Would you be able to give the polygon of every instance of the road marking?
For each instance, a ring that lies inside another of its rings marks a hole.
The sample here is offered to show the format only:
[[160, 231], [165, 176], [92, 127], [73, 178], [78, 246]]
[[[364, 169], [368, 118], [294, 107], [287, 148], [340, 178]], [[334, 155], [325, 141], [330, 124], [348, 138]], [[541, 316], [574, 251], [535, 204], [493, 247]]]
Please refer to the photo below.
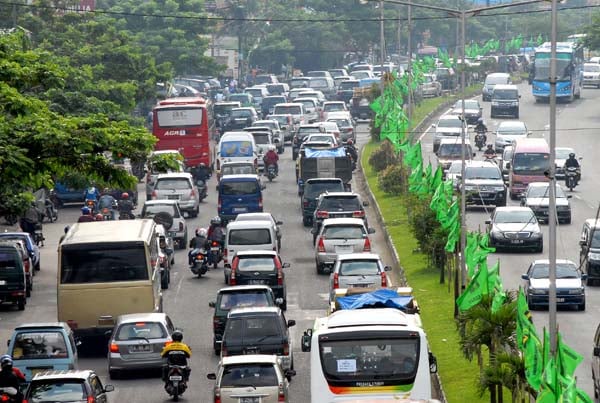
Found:
[[423, 133], [419, 138], [418, 141], [421, 142], [421, 141], [430, 130], [432, 127], [433, 126], [429, 126]]
[[[173, 305], [176, 306], [177, 300], [180, 293], [183, 281], [183, 276], [180, 276], [179, 281], [177, 288], [177, 290], [175, 294], [174, 301]], [[177, 276], [177, 274], [179, 273], [175, 272], [174, 275]]]

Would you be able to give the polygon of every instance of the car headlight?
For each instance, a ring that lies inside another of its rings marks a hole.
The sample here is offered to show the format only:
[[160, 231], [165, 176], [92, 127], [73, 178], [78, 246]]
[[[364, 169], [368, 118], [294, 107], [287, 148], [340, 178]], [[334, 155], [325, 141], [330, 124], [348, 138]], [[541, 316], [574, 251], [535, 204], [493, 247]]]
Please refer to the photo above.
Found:
[[582, 286], [581, 288], [575, 289], [570, 289], [568, 293], [571, 295], [578, 295], [582, 294], [584, 290]]
[[599, 261], [600, 259], [600, 253], [589, 253], [588, 255], [588, 259], [591, 260]]
[[499, 106], [499, 103], [495, 101], [492, 101], [491, 104], [493, 106]]
[[513, 102], [512, 101], [511, 106], [519, 106], [519, 102]]
[[542, 289], [530, 288], [529, 291], [531, 294], [540, 295], [544, 295], [548, 293], [548, 290], [546, 289]]
[[531, 235], [532, 238], [540, 238], [542, 237], [542, 233], [540, 232], [532, 232]]
[[477, 191], [477, 186], [470, 185], [466, 185], [465, 187], [465, 191], [468, 192], [472, 192]]
[[504, 192], [505, 188], [503, 187], [494, 187], [494, 191], [499, 192]]
[[503, 238], [504, 236], [503, 232], [502, 232], [498, 230], [493, 230], [490, 232], [490, 236], [496, 238]]

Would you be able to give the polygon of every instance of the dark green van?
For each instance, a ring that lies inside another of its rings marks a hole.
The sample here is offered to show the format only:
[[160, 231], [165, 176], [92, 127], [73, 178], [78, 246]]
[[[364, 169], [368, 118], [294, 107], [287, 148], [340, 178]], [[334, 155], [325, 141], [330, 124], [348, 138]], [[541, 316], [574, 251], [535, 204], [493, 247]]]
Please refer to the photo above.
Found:
[[4, 242], [0, 242], [0, 303], [11, 303], [17, 305], [19, 310], [24, 310], [26, 302], [26, 276], [19, 250], [12, 244]]

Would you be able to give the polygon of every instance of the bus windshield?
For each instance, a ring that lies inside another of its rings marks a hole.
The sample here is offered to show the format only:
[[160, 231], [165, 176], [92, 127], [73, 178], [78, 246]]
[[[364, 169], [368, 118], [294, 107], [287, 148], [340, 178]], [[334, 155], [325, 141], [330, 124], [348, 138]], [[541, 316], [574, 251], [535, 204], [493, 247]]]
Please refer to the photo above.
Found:
[[[534, 80], [539, 81], [548, 81], [550, 74], [550, 53], [538, 53], [536, 55], [534, 64], [535, 68], [535, 75]], [[563, 81], [570, 80], [570, 77], [572, 69], [572, 53], [557, 53], [557, 70], [559, 81]]]
[[549, 154], [545, 153], [516, 153], [513, 157], [513, 164], [512, 169], [515, 174], [526, 175], [537, 175], [542, 174], [549, 169]]
[[[417, 333], [404, 331], [382, 332], [369, 331], [324, 335], [319, 336], [319, 352], [324, 375], [330, 386], [364, 386], [366, 382], [371, 386], [377, 386], [405, 384], [412, 384], [416, 376], [419, 360], [420, 340]], [[374, 381], [378, 385], [373, 385]]]
[[158, 108], [156, 111], [158, 126], [161, 128], [179, 128], [199, 126], [202, 124], [203, 112], [204, 108], [189, 105], [191, 106], [183, 106], [175, 108], [173, 107], [167, 107], [163, 109]]

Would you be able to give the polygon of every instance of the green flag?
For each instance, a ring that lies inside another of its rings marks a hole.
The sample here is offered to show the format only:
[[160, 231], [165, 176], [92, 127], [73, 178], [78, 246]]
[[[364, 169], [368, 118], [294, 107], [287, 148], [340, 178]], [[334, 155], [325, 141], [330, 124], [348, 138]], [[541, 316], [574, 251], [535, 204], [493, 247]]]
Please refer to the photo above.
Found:
[[407, 152], [404, 160], [406, 164], [412, 168], [416, 167], [416, 166], [422, 162], [421, 144], [420, 142], [416, 142], [415, 144], [411, 146], [409, 150]]
[[557, 344], [557, 354], [560, 358], [559, 360], [560, 366], [558, 369], [560, 374], [565, 377], [573, 377], [576, 368], [583, 360], [583, 356], [574, 350], [562, 341], [562, 337], [560, 333], [558, 333]]
[[458, 222], [460, 222], [460, 207], [457, 199], [450, 206], [448, 210], [447, 220], [440, 222], [442, 228], [448, 230]]
[[517, 345], [522, 352], [526, 342], [531, 332], [535, 333], [535, 329], [526, 299], [522, 289], [520, 287], [517, 298], [516, 339]]
[[460, 238], [460, 232], [461, 228], [460, 226], [460, 222], [456, 222], [453, 226], [451, 226], [448, 236], [447, 242], [445, 246], [445, 250], [450, 253], [453, 253]]
[[503, 286], [499, 271], [500, 264], [498, 260], [490, 271], [489, 279], [490, 277], [489, 288], [493, 296], [491, 310], [492, 313], [496, 313], [504, 303], [506, 300], [506, 294], [503, 289]]
[[[561, 389], [559, 381], [556, 361], [554, 357], [551, 357], [546, 364], [542, 376], [542, 391], [546, 389], [550, 390], [555, 397], [560, 396], [561, 394]], [[540, 400], [536, 400], [537, 403]], [[547, 400], [543, 400], [544, 402]], [[553, 401], [556, 402], [556, 400]]]
[[429, 188], [431, 193], [435, 192], [442, 182], [443, 180], [443, 170], [441, 166], [438, 166], [435, 172], [431, 178], [429, 185]]
[[468, 232], [466, 236], [465, 256], [465, 260], [468, 272], [468, 278], [472, 278], [475, 273], [475, 269], [478, 262], [474, 259], [475, 251], [478, 246], [479, 233], [472, 232]]
[[464, 292], [458, 298], [456, 302], [460, 311], [464, 312], [479, 304], [483, 296], [489, 294], [488, 289], [488, 270], [486, 265], [480, 265], [479, 269], [468, 284]]
[[576, 389], [576, 403], [593, 403], [592, 399], [587, 395], [587, 393], [580, 389]]
[[525, 371], [525, 375], [528, 382], [534, 390], [539, 390], [542, 382], [542, 374], [544, 368], [542, 354], [542, 346], [537, 334], [531, 333], [526, 342], [523, 356]]

